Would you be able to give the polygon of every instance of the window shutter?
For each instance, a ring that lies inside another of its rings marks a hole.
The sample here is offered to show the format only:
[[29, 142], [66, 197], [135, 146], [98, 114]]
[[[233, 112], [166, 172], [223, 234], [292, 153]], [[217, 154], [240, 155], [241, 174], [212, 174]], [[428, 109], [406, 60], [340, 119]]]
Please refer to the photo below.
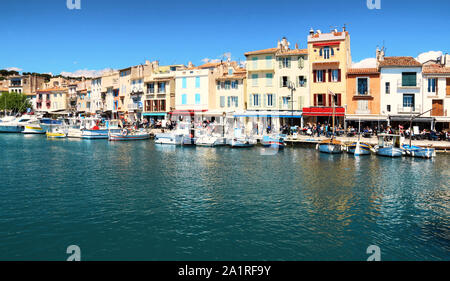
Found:
[[280, 77], [280, 88], [283, 87], [283, 77]]
[[337, 94], [337, 106], [340, 106], [338, 107], [342, 106], [341, 99], [341, 94]]
[[333, 106], [332, 103], [332, 95], [330, 95], [332, 94], [328, 95], [328, 105], [329, 107]]
[[288, 68], [291, 68], [291, 57], [288, 57]]
[[301, 56], [299, 58], [299, 68], [302, 69], [304, 68], [304, 58], [305, 57]]
[[325, 70], [321, 73], [323, 73], [323, 78], [322, 76], [323, 82], [326, 82], [326, 70]]
[[282, 109], [283, 103], [283, 98], [281, 97], [279, 97], [279, 105], [278, 109]]
[[323, 49], [321, 48], [319, 52], [319, 55], [322, 56], [323, 56]]
[[328, 82], [332, 82], [333, 81], [332, 78], [332, 71], [330, 68], [328, 71]]
[[315, 70], [313, 71], [313, 75], [314, 83], [318, 82], [317, 81], [317, 70]]
[[338, 82], [341, 82], [341, 69], [338, 69]]
[[314, 106], [318, 106], [318, 94], [314, 94]]
[[298, 108], [300, 111], [303, 107], [303, 96], [300, 96], [298, 99]]
[[279, 68], [281, 69], [283, 67], [282, 64], [282, 58], [279, 57], [277, 58], [279, 62]]
[[307, 78], [306, 77], [302, 78], [304, 79], [303, 87], [307, 87]]

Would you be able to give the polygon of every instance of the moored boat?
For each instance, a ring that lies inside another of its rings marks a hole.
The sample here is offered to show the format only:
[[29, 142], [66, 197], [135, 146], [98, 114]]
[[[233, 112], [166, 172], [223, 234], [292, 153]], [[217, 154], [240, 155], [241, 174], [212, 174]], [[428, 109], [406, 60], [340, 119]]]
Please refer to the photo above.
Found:
[[335, 154], [339, 154], [343, 152], [343, 149], [344, 145], [342, 142], [335, 139], [328, 139], [322, 141], [317, 145], [317, 149], [322, 153]]
[[154, 140], [156, 144], [176, 145], [181, 145], [183, 142], [183, 135], [172, 133], [161, 133], [155, 135], [155, 140]]
[[261, 143], [264, 147], [268, 147], [278, 149], [284, 149], [286, 145], [284, 137], [280, 135], [276, 135], [278, 136], [264, 136], [261, 142]]
[[403, 151], [401, 147], [401, 136], [399, 135], [380, 134], [379, 136], [378, 134], [378, 144], [375, 148], [377, 156], [378, 155], [388, 157], [400, 157], [403, 155]]
[[372, 150], [373, 149], [371, 145], [365, 142], [362, 142], [358, 141], [353, 143], [352, 143], [349, 145], [347, 145], [347, 151], [349, 154], [353, 154], [356, 156], [366, 155], [370, 155]]
[[403, 144], [402, 147], [406, 156], [430, 159], [436, 156], [436, 152], [434, 148], [426, 148], [415, 146]]
[[128, 141], [145, 140], [150, 139], [150, 134], [144, 131], [130, 131], [126, 129], [125, 129], [120, 133], [114, 133], [110, 132], [109, 135], [109, 141]]

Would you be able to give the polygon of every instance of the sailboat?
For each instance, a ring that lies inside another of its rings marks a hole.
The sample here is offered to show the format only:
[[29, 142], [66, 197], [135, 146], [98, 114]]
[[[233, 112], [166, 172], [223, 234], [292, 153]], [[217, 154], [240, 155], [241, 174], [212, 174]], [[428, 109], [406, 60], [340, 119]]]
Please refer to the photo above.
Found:
[[322, 153], [335, 154], [339, 154], [343, 152], [343, 147], [345, 146], [342, 142], [335, 139], [335, 94], [333, 93], [328, 89], [328, 92], [333, 96], [332, 101], [333, 111], [332, 118], [332, 122], [333, 132], [331, 138], [326, 140], [321, 141], [317, 146], [317, 149]]
[[361, 142], [360, 138], [361, 136], [360, 131], [361, 133], [360, 126], [360, 122], [359, 124], [358, 137], [358, 141], [356, 142], [350, 143], [352, 144], [347, 145], [347, 153], [352, 154], [356, 156], [366, 155], [370, 155], [372, 150], [373, 150], [372, 146], [368, 143], [364, 142]]

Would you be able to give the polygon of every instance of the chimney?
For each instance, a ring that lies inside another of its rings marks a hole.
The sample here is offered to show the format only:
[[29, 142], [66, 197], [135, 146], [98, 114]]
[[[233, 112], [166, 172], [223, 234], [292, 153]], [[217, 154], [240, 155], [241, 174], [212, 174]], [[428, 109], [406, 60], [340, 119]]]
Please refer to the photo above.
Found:
[[344, 32], [348, 31], [346, 29], [346, 24], [344, 24], [343, 28], [343, 32]]
[[150, 65], [151, 64], [149, 60], [146, 60], [145, 63], [145, 65]]
[[299, 47], [297, 42], [295, 45], [295, 49], [298, 49]]
[[194, 67], [193, 63], [190, 61], [188, 63], [188, 68], [190, 68]]
[[314, 35], [314, 30], [312, 27], [309, 32], [309, 35], [312, 36]]

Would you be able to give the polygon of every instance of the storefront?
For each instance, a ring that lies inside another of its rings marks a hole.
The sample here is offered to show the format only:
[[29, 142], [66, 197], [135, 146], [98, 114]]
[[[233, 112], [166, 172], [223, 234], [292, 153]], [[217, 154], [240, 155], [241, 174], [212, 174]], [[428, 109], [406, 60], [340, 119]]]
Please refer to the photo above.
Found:
[[355, 128], [358, 131], [364, 131], [365, 128], [370, 128], [375, 131], [380, 130], [380, 128], [386, 128], [389, 122], [388, 117], [379, 115], [346, 115], [345, 120], [345, 127], [346, 131], [349, 127]]
[[344, 125], [345, 115], [345, 108], [341, 107], [335, 107], [337, 108], [329, 107], [308, 107], [303, 109], [303, 119], [305, 124], [333, 124], [333, 116], [335, 116], [334, 123], [343, 128], [345, 124]]

